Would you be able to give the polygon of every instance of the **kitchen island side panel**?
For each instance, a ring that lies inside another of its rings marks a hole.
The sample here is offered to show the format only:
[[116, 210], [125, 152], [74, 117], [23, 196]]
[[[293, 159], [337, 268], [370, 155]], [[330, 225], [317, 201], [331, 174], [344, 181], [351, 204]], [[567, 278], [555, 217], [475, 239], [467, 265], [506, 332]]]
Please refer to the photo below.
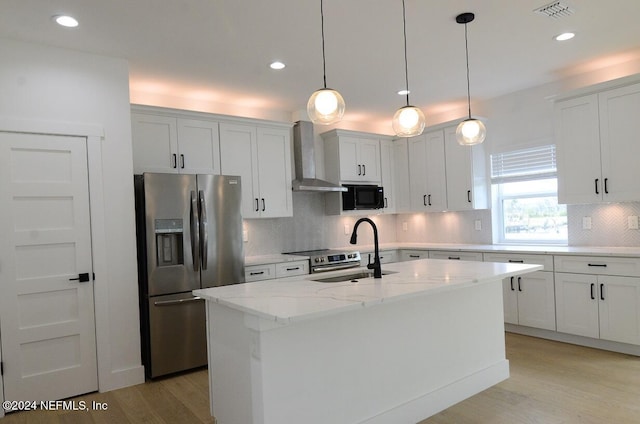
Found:
[[320, 423], [415, 423], [509, 377], [505, 353], [501, 279], [468, 287], [421, 296], [285, 325], [262, 319], [209, 301], [210, 381], [212, 392], [212, 412], [219, 424], [247, 423], [278, 424], [289, 422]]

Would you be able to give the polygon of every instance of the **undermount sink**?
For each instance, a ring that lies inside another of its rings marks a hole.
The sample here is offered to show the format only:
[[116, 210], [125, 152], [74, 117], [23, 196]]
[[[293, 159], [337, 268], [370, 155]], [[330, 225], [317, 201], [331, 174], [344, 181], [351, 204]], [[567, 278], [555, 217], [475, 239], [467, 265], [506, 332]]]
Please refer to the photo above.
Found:
[[[373, 278], [373, 271], [359, 271], [354, 273], [342, 275], [331, 277], [312, 279], [312, 281], [327, 283], [343, 282], [348, 281], [357, 282], [357, 280], [368, 278]], [[397, 272], [391, 271], [386, 271], [382, 270], [382, 275], [392, 274]]]

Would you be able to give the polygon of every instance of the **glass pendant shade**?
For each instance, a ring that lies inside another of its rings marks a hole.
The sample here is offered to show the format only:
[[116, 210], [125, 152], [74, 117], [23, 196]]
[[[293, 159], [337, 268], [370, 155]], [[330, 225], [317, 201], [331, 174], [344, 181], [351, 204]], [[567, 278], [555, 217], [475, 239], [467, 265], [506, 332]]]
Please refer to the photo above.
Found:
[[479, 120], [470, 118], [461, 122], [456, 129], [456, 138], [459, 144], [465, 146], [469, 146], [482, 143], [486, 137], [486, 126]]
[[318, 124], [327, 125], [335, 123], [341, 120], [345, 111], [345, 103], [343, 98], [338, 91], [328, 88], [324, 88], [315, 91], [310, 97], [307, 106], [307, 112], [310, 119], [314, 124]]
[[402, 137], [411, 137], [421, 135], [425, 127], [425, 117], [422, 111], [418, 107], [408, 105], [398, 109], [394, 115], [392, 122], [392, 126], [396, 135]]

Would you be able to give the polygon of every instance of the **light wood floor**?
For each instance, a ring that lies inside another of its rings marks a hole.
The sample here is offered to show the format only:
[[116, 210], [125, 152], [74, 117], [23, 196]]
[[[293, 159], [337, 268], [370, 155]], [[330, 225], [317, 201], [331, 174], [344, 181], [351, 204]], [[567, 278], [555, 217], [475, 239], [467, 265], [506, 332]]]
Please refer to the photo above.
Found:
[[[624, 424], [640, 424], [640, 358], [507, 333], [507, 357], [510, 361], [511, 378], [420, 423], [425, 424], [453, 423], [458, 424], [472, 423], [509, 424], [528, 423], [553, 424], [557, 423]], [[202, 370], [102, 394], [96, 393], [73, 399], [86, 401], [89, 406], [92, 401], [108, 403], [108, 411], [70, 412], [35, 411], [9, 414], [0, 424], [29, 423], [66, 424], [83, 423], [214, 423], [209, 414], [207, 370]]]

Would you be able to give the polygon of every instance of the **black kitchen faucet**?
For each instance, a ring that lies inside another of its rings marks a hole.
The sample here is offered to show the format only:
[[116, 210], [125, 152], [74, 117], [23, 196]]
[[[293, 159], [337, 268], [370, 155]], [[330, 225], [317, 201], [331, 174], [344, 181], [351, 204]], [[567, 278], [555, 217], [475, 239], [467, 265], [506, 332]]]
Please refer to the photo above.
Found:
[[379, 249], [378, 234], [377, 227], [371, 219], [367, 218], [360, 218], [355, 224], [353, 230], [350, 240], [351, 244], [357, 244], [357, 229], [361, 222], [368, 222], [372, 226], [374, 234], [374, 259], [373, 263], [369, 263], [367, 266], [368, 269], [373, 269], [374, 273], [374, 278], [382, 278], [381, 263], [380, 264]]

